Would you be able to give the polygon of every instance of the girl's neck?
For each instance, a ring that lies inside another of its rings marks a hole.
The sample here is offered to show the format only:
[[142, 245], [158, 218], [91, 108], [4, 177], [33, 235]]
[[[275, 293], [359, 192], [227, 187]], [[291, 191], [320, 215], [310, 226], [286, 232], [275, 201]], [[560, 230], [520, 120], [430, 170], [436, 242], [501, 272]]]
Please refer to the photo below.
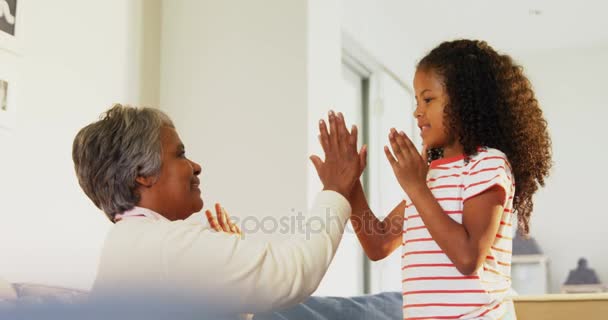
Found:
[[454, 142], [454, 143], [448, 146], [444, 146], [443, 149], [443, 158], [449, 158], [453, 157], [462, 156], [464, 153], [464, 149], [460, 143], [456, 142]]

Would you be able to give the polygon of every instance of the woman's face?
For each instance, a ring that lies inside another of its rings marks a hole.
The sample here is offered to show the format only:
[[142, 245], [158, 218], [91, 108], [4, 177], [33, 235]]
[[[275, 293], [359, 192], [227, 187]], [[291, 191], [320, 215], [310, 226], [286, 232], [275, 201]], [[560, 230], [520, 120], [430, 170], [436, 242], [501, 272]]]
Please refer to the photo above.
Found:
[[203, 206], [203, 201], [201, 197], [201, 191], [199, 188], [200, 181], [198, 176], [201, 172], [200, 165], [188, 159], [185, 153], [185, 148], [175, 129], [170, 127], [161, 127], [162, 162], [160, 174], [156, 180], [148, 189], [155, 203], [156, 210], [161, 214], [170, 220], [175, 220], [184, 219], [188, 217], [192, 214], [201, 210]]

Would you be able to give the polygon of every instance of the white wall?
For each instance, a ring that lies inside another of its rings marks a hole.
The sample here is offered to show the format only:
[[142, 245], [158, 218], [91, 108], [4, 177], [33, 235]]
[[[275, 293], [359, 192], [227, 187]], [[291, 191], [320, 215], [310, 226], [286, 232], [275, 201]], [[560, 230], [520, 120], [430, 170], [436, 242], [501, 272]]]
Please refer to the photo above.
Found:
[[19, 91], [19, 120], [17, 129], [0, 134], [0, 147], [11, 152], [3, 152], [0, 211], [4, 222], [0, 233], [1, 275], [9, 280], [89, 288], [94, 278], [99, 251], [109, 223], [81, 192], [73, 172], [71, 157], [71, 142], [78, 129], [94, 120], [113, 102], [163, 106], [174, 119], [188, 147], [189, 156], [203, 164], [203, 192], [208, 206], [220, 200], [234, 216], [279, 217], [308, 208], [310, 184], [315, 193], [320, 185], [306, 175], [310, 170], [308, 154], [320, 151], [310, 125], [337, 103], [341, 75], [339, 22], [337, 1], [267, 1], [262, 4], [238, 1], [163, 1], [138, 1], [124, 2], [118, 0], [98, 5], [74, 0], [54, 2], [22, 0], [20, 9], [23, 17], [22, 36], [24, 47], [21, 58], [2, 57], [3, 61], [18, 61], [22, 79]]
[[[168, 0], [163, 2], [163, 23], [161, 65], [161, 105], [173, 118], [192, 158], [202, 163], [203, 196], [208, 208], [219, 200], [235, 218], [281, 218], [306, 209], [322, 186], [307, 157], [313, 153], [322, 155], [317, 136], [319, 119], [326, 116], [328, 109], [340, 110], [342, 77], [339, 7], [337, 0], [269, 0], [253, 2], [237, 1], [208, 1]], [[317, 295], [350, 295], [360, 293], [363, 278], [355, 272], [344, 272], [343, 268], [362, 260], [352, 261], [348, 246], [358, 245], [354, 234], [349, 234], [353, 241], [345, 241], [336, 261], [321, 284]], [[278, 238], [285, 235], [258, 232], [248, 237]], [[361, 265], [352, 268], [360, 270]]]
[[531, 80], [548, 122], [553, 145], [554, 166], [546, 187], [537, 194], [531, 224], [531, 234], [549, 257], [550, 291], [557, 292], [568, 275], [568, 271], [576, 267], [578, 258], [585, 256], [604, 284], [608, 283], [608, 257], [605, 245], [608, 241], [608, 215], [605, 208], [607, 171], [603, 169], [604, 159], [608, 158], [606, 146], [606, 120], [608, 116], [607, 100], [608, 84], [608, 45], [590, 48], [556, 50], [523, 56], [519, 58]]
[[[403, 87], [403, 83], [411, 89], [411, 78], [416, 61], [414, 57], [416, 53], [408, 40], [408, 34], [401, 29], [397, 21], [391, 20], [383, 8], [373, 1], [363, 0], [341, 0], [341, 28], [346, 35], [380, 67], [372, 78], [371, 87], [370, 116], [369, 121], [370, 139], [368, 149], [368, 167], [369, 191], [367, 195], [370, 206], [376, 216], [382, 219], [403, 199], [403, 191], [398, 184], [382, 150], [384, 145], [388, 145], [388, 131], [393, 127], [405, 132], [417, 142], [417, 133], [413, 126], [412, 107], [413, 97], [408, 90]], [[392, 255], [380, 261], [370, 263], [371, 293], [401, 290], [401, 271], [400, 264], [401, 250], [397, 249]], [[399, 83], [383, 70], [382, 66], [398, 77]]]
[[132, 44], [133, 50], [130, 55], [134, 61], [130, 67], [133, 78], [134, 76], [133, 87], [130, 91], [132, 95], [136, 95], [134, 100], [140, 105], [152, 107], [160, 107], [160, 82], [161, 44], [162, 0], [129, 0], [131, 16], [130, 21], [131, 31], [133, 40]]
[[307, 202], [306, 183], [307, 153], [307, 100], [307, 18], [306, 1], [267, 0], [262, 2], [229, 0], [225, 1], [163, 0], [161, 56], [161, 105], [173, 119], [186, 146], [188, 156], [202, 165], [201, 181], [205, 206], [210, 208], [218, 201], [236, 218], [272, 216], [276, 217], [292, 213], [291, 209], [304, 210]]
[[22, 45], [21, 57], [0, 50], [0, 63], [14, 65], [19, 74], [17, 128], [11, 131], [0, 130], [0, 266], [0, 275], [10, 281], [32, 282], [83, 288], [89, 288], [95, 276], [99, 251], [109, 223], [101, 212], [97, 210], [80, 189], [75, 176], [71, 156], [71, 145], [76, 132], [83, 126], [93, 121], [114, 102], [138, 103], [139, 74], [135, 47], [139, 42], [132, 17], [138, 8], [135, 1], [112, 0], [106, 1], [56, 0], [23, 0], [18, 2], [22, 19], [17, 26]]
[[[603, 282], [608, 284], [608, 256], [601, 244], [608, 241], [608, 216], [604, 212], [600, 202], [606, 189], [602, 184], [607, 178], [605, 171], [593, 170], [592, 161], [606, 157], [604, 120], [608, 115], [606, 103], [608, 61], [608, 48], [606, 44], [592, 48], [538, 50], [539, 44], [529, 51], [522, 47], [510, 48], [516, 42], [506, 41], [504, 37], [495, 42], [482, 22], [467, 29], [442, 27], [439, 21], [427, 30], [418, 28], [410, 21], [398, 20], [408, 15], [387, 11], [399, 3], [389, 1], [341, 0], [342, 29], [359, 44], [406, 83], [411, 84], [416, 62], [426, 52], [440, 42], [460, 37], [475, 38], [480, 36], [498, 49], [511, 54], [523, 64], [532, 81], [549, 125], [553, 144], [555, 166], [546, 188], [541, 190], [535, 198], [535, 209], [532, 220], [532, 234], [549, 256], [550, 292], [557, 292], [579, 257], [587, 257]], [[536, 21], [534, 34], [542, 34], [550, 32], [545, 26], [546, 19], [558, 19], [560, 12], [547, 12], [549, 17]], [[377, 215], [386, 214], [382, 199], [372, 199], [372, 209], [378, 210]], [[581, 21], [575, 14], [567, 18], [585, 24], [601, 24], [604, 20]], [[409, 112], [390, 117], [396, 121], [409, 122]], [[493, 27], [511, 30], [510, 18]], [[387, 263], [398, 273], [399, 259], [388, 259]], [[373, 265], [384, 270], [390, 270], [389, 266], [380, 262]], [[410, 101], [403, 101], [402, 106], [390, 106], [405, 109], [410, 106]], [[584, 35], [573, 44], [587, 43]], [[457, 14], [461, 15], [467, 8], [459, 6]], [[413, 4], [411, 9], [416, 10], [420, 6]], [[554, 38], [554, 34], [547, 34], [547, 38]], [[437, 39], [435, 44], [430, 44], [431, 39]], [[421, 10], [420, 15], [429, 13]], [[400, 287], [399, 282], [392, 290]]]
[[341, 18], [341, 28], [346, 33], [381, 64], [388, 68], [403, 82], [411, 86], [417, 60], [428, 48], [421, 48], [420, 44], [413, 41], [412, 30], [403, 28], [403, 22], [395, 19], [395, 13], [390, 12], [389, 3], [398, 3], [393, 1], [349, 0], [340, 0]]
[[[319, 151], [314, 128], [319, 117], [339, 103], [340, 67], [340, 28], [408, 84], [419, 53], [430, 48], [418, 48], [406, 31], [380, 7], [369, 1], [309, 0], [221, 1], [165, 0], [148, 0], [94, 2], [77, 0], [20, 0], [20, 36], [23, 44], [20, 57], [0, 50], [0, 62], [18, 71], [18, 127], [12, 131], [0, 130], [0, 275], [12, 281], [25, 281], [88, 288], [94, 278], [99, 250], [109, 223], [80, 190], [72, 169], [71, 142], [78, 129], [96, 119], [112, 102], [160, 105], [174, 118], [191, 157], [203, 164], [203, 193], [208, 207], [218, 200], [235, 216], [284, 216], [305, 208], [318, 186], [307, 160], [309, 153]], [[606, 173], [591, 171], [591, 159], [600, 159], [607, 154], [601, 142], [605, 100], [608, 47], [563, 51], [541, 52], [520, 57], [534, 84], [548, 120], [554, 144], [555, 168], [546, 188], [537, 195], [532, 232], [551, 259], [551, 290], [556, 291], [580, 256], [587, 256], [603, 281], [608, 282], [608, 259], [600, 244], [607, 240], [603, 229], [608, 225], [600, 203]]]
[[[307, 42], [308, 64], [308, 116], [307, 120], [308, 154], [315, 154], [324, 157], [317, 137], [318, 133], [318, 121], [322, 118], [327, 119], [327, 110], [332, 109], [337, 112], [344, 112], [347, 125], [357, 124], [361, 129], [361, 111], [356, 108], [361, 104], [357, 100], [359, 92], [356, 88], [352, 74], [348, 77], [342, 63], [342, 51], [340, 18], [341, 14], [339, 0], [308, 0], [307, 12], [308, 18]], [[364, 289], [363, 278], [362, 252], [358, 240], [349, 223], [335, 256], [325, 276], [314, 295], [321, 296], [349, 296], [362, 294]], [[309, 164], [308, 169], [308, 195], [309, 203], [322, 187], [314, 168]]]

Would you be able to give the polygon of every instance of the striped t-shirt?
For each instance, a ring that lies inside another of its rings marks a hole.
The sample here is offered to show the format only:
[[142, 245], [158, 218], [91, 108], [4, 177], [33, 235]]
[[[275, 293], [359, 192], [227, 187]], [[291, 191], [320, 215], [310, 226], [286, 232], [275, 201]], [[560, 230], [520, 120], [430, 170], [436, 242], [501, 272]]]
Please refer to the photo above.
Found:
[[446, 214], [458, 223], [462, 223], [464, 202], [494, 186], [500, 186], [505, 190], [506, 196], [499, 229], [483, 264], [473, 275], [466, 276], [460, 273], [448, 257], [431, 237], [416, 209], [406, 194], [405, 198], [406, 204], [402, 248], [403, 319], [499, 319], [505, 314], [507, 307], [503, 301], [511, 285], [510, 272], [513, 228], [516, 218], [512, 211], [513, 197], [515, 189], [512, 173], [507, 157], [499, 150], [488, 148], [480, 148], [478, 153], [470, 157], [468, 163], [463, 156], [436, 160], [431, 163], [427, 177], [427, 184]]

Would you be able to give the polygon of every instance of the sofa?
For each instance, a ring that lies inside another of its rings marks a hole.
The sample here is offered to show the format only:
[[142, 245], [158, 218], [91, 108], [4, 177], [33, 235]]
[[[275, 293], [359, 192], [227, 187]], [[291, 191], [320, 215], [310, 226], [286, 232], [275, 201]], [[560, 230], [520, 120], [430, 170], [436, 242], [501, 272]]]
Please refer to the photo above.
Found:
[[[306, 302], [287, 309], [257, 316], [253, 319], [262, 320], [279, 320], [302, 319], [322, 320], [361, 319], [379, 320], [402, 319], [401, 296], [400, 292], [387, 292], [382, 294], [350, 298], [328, 297], [311, 297]], [[601, 294], [548, 294], [537, 296], [517, 296], [513, 297], [516, 319], [521, 320], [570, 320], [574, 319], [597, 320], [608, 320], [608, 293]], [[503, 319], [514, 319], [513, 314], [508, 314]]]
[[52, 303], [61, 304], [75, 304], [86, 301], [87, 292], [82, 290], [43, 285], [20, 283], [9, 283], [0, 277], [0, 311], [18, 307], [23, 307], [46, 304]]
[[[311, 297], [304, 302], [293, 307], [264, 314], [256, 314], [253, 320], [288, 320], [297, 319], [320, 320], [339, 320], [343, 319], [358, 320], [381, 320], [402, 319], [401, 294], [397, 292], [386, 292], [379, 294], [348, 298], [338, 297]], [[552, 294], [537, 296], [518, 296], [513, 298], [518, 320], [553, 320], [570, 319], [603, 320], [608, 319], [608, 293], [600, 294]], [[34, 309], [38, 306], [56, 306], [75, 305], [86, 300], [87, 292], [80, 290], [50, 286], [19, 283], [9, 283], [0, 278], [0, 319], [4, 319], [1, 312], [17, 308]], [[39, 319], [54, 319], [45, 308]], [[165, 319], [162, 315], [157, 315], [156, 319]], [[106, 319], [105, 315], [99, 315], [99, 319]], [[176, 319], [172, 316], [166, 319]], [[93, 319], [87, 315], [87, 319]]]

